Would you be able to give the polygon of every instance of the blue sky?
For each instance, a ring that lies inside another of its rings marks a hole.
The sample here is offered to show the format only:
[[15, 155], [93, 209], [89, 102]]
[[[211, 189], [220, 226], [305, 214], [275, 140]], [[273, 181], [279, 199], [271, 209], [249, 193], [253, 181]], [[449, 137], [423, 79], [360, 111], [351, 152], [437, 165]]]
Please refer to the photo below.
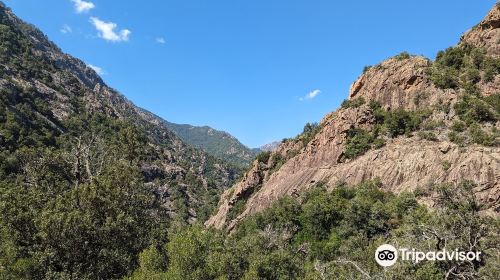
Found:
[[350, 84], [358, 77], [365, 65], [373, 65], [386, 58], [404, 51], [434, 58], [437, 51], [457, 43], [460, 35], [482, 19], [496, 1], [441, 0], [402, 1], [398, 0], [363, 1], [293, 0], [171, 0], [144, 1], [66, 0], [3, 0], [20, 17], [38, 27], [66, 52], [101, 69], [103, 79], [138, 105], [172, 122], [211, 126], [231, 133], [248, 146], [253, 147], [298, 134], [306, 122], [318, 121], [327, 113], [336, 109], [347, 96]]

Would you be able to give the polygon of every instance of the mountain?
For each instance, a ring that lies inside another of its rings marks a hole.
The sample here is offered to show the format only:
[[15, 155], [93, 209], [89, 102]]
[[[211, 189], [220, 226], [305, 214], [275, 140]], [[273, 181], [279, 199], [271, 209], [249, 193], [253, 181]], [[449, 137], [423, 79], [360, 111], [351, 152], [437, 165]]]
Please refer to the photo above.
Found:
[[276, 141], [274, 142], [273, 142], [263, 145], [260, 147], [259, 148], [260, 151], [271, 152], [272, 152], [278, 149], [278, 148], [281, 143], [281, 142]]
[[245, 168], [250, 164], [257, 154], [254, 150], [248, 148], [227, 132], [216, 130], [208, 126], [194, 126], [186, 124], [178, 124], [167, 122], [164, 124], [181, 139], [186, 143], [198, 148], [202, 149], [212, 156], [234, 165], [239, 168]]
[[216, 205], [218, 194], [231, 185], [237, 178], [236, 170], [205, 152], [185, 143], [171, 131], [164, 120], [147, 111], [136, 106], [119, 93], [106, 85], [98, 75], [83, 62], [63, 52], [35, 27], [22, 21], [0, 1], [0, 244], [0, 279], [120, 279], [137, 263], [138, 253], [148, 246], [153, 235], [166, 236], [164, 229], [173, 224], [181, 225], [205, 220]]
[[402, 53], [366, 70], [351, 86], [348, 98], [339, 109], [325, 116], [319, 124], [294, 139], [289, 139], [281, 144], [277, 150], [256, 160], [240, 182], [223, 193], [218, 210], [205, 225], [233, 231], [240, 222], [267, 209], [277, 201], [285, 197], [297, 197], [318, 185], [326, 185], [329, 190], [340, 184], [356, 185], [370, 180], [380, 180], [383, 189], [396, 193], [411, 191], [426, 193], [420, 200], [432, 206], [433, 193], [428, 190], [433, 186], [447, 183], [454, 184], [467, 180], [475, 182], [474, 194], [483, 207], [482, 212], [498, 217], [500, 209], [500, 151], [499, 147], [500, 109], [500, 61], [499, 56], [500, 28], [500, 8], [497, 3], [484, 20], [464, 35], [458, 45], [438, 53], [435, 61], [419, 56]]
[[[98, 75], [83, 62], [64, 53], [35, 27], [22, 21], [0, 2], [0, 279], [130, 279], [448, 279], [499, 279], [500, 198], [500, 59], [498, 49], [500, 34], [500, 5], [496, 5], [484, 20], [463, 36], [459, 44], [438, 53], [435, 61], [402, 53], [364, 71], [351, 88], [349, 96], [336, 111], [326, 115], [320, 123], [306, 124], [302, 133], [295, 138], [283, 140], [276, 150], [260, 152], [242, 178], [226, 163], [183, 141], [173, 132], [166, 121], [135, 105], [104, 83]], [[387, 243], [406, 250], [406, 259], [399, 257]], [[395, 257], [388, 267], [387, 257], [392, 252]], [[214, 134], [207, 128], [198, 135]]]

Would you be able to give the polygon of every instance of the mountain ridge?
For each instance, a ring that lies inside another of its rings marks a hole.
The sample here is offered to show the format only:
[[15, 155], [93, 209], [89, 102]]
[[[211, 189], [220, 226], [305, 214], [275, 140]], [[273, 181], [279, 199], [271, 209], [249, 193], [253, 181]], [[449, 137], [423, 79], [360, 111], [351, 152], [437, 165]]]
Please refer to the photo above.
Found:
[[188, 124], [178, 124], [165, 121], [166, 126], [185, 142], [194, 146], [202, 149], [211, 155], [243, 169], [247, 167], [255, 157], [257, 153], [254, 149], [249, 148], [243, 144], [234, 136], [227, 132], [215, 129], [209, 126], [195, 126]]
[[[56, 130], [53, 134], [64, 134], [71, 130], [63, 124], [72, 117], [84, 114], [91, 115], [101, 114], [109, 118], [130, 122], [146, 133], [149, 144], [160, 150], [158, 162], [144, 168], [158, 170], [161, 177], [179, 178], [179, 182], [184, 181], [188, 172], [200, 180], [201, 188], [223, 188], [235, 178], [236, 172], [204, 152], [187, 145], [165, 126], [164, 120], [152, 113], [136, 106], [122, 94], [107, 86], [98, 74], [82, 61], [64, 53], [38, 29], [16, 17], [3, 3], [0, 7], [3, 43], [1, 66], [0, 87], [9, 91], [13, 97], [22, 94], [35, 99], [38, 104], [30, 105], [35, 113], [27, 122], [45, 122]], [[170, 205], [169, 183], [165, 181], [156, 187], [163, 190], [163, 205]], [[20, 103], [14, 99], [8, 99], [6, 106], [15, 116]], [[200, 203], [193, 199], [190, 203]], [[218, 184], [210, 183], [213, 179]], [[154, 177], [147, 180], [154, 181]]]
[[[252, 169], [245, 174], [242, 180], [223, 193], [217, 212], [207, 221], [206, 226], [233, 231], [240, 221], [267, 208], [274, 202], [283, 197], [297, 197], [320, 182], [332, 188], [341, 182], [353, 185], [376, 178], [380, 179], [384, 188], [397, 193], [404, 191], [421, 190], [435, 184], [468, 180], [479, 183], [475, 190], [477, 198], [488, 207], [485, 212], [497, 216], [500, 208], [500, 152], [498, 148], [499, 109], [497, 104], [500, 91], [499, 62], [496, 58], [500, 32], [496, 19], [500, 13], [500, 5], [496, 4], [482, 22], [462, 37], [462, 41], [456, 46], [439, 53], [435, 62], [423, 57], [402, 53], [367, 69], [351, 86], [349, 97], [338, 110], [326, 115], [320, 123], [318, 129], [282, 143], [277, 150], [264, 159], [254, 161]], [[430, 197], [421, 199], [432, 204]], [[474, 72], [474, 77], [465, 75]]]

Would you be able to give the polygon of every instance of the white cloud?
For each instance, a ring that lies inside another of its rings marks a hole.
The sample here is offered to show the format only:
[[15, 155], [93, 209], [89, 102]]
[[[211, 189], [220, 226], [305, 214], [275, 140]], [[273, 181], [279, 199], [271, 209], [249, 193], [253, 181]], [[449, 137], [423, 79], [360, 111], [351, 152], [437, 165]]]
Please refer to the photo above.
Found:
[[101, 67], [95, 66], [91, 64], [87, 64], [87, 66], [93, 70], [99, 75], [104, 75], [105, 73], [103, 69]]
[[161, 44], [165, 44], [166, 42], [166, 40], [162, 37], [158, 37], [154, 40], [158, 43]]
[[95, 7], [94, 3], [80, 0], [71, 0], [74, 4], [74, 8], [76, 13], [82, 13], [87, 12], [94, 8], [96, 8]]
[[308, 93], [306, 96], [299, 98], [300, 101], [309, 100], [314, 98], [321, 93], [321, 90], [317, 89], [315, 90], [314, 90]]
[[65, 24], [64, 24], [60, 30], [60, 32], [64, 34], [71, 33], [72, 33], [72, 29], [69, 25]]
[[116, 42], [127, 41], [129, 40], [129, 37], [131, 33], [131, 31], [127, 29], [123, 29], [117, 32], [115, 32], [116, 27], [117, 29], [117, 24], [112, 22], [106, 22], [99, 19], [95, 17], [90, 17], [90, 21], [95, 27], [98, 31], [98, 36], [108, 41]]

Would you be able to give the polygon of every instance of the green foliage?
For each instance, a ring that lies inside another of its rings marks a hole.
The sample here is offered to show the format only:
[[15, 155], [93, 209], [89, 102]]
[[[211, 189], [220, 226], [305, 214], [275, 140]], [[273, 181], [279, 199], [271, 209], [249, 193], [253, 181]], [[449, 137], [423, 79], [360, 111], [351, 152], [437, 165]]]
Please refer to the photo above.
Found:
[[448, 133], [448, 137], [450, 141], [460, 146], [464, 146], [465, 144], [465, 137], [457, 132], [455, 131], [451, 131]]
[[202, 149], [211, 155], [217, 158], [225, 161], [240, 169], [242, 169], [250, 165], [252, 159], [256, 156], [257, 152], [247, 147], [241, 143], [234, 137], [223, 131], [219, 131], [207, 126], [197, 127], [199, 126], [183, 125], [166, 122], [167, 127], [186, 143], [198, 148]]
[[411, 112], [399, 109], [395, 111], [387, 113], [384, 120], [384, 124], [390, 137], [396, 137], [400, 135], [408, 134], [413, 131], [417, 130], [422, 122], [430, 115], [430, 111], [421, 111]]
[[455, 120], [452, 124], [451, 129], [456, 132], [461, 132], [465, 131], [466, 127], [466, 125], [465, 123], [461, 121]]
[[494, 146], [498, 144], [498, 140], [499, 134], [497, 130], [493, 131], [493, 133], [489, 133], [482, 129], [477, 123], [474, 123], [470, 125], [469, 129], [469, 133], [473, 143], [474, 143], [486, 146]]
[[231, 208], [228, 212], [226, 220], [229, 221], [231, 221], [238, 217], [244, 210], [246, 205], [247, 200], [245, 199], [239, 199]]
[[350, 129], [347, 133], [347, 140], [345, 149], [344, 154], [346, 158], [351, 159], [363, 154], [369, 150], [374, 146], [381, 147], [383, 144], [380, 139], [377, 139], [376, 134], [366, 131], [362, 129]]
[[438, 87], [444, 89], [452, 88], [454, 89], [461, 88], [465, 89], [467, 93], [476, 93], [477, 89], [474, 85], [483, 80], [486, 82], [491, 82], [494, 76], [500, 74], [500, 59], [498, 59], [487, 56], [484, 50], [467, 45], [452, 47], [438, 53], [435, 62], [428, 72], [431, 80]]
[[420, 131], [419, 130], [418, 135], [421, 139], [424, 139], [430, 141], [438, 141], [438, 139], [435, 133], [431, 131]]
[[350, 100], [348, 99], [347, 99], [342, 102], [341, 107], [341, 108], [345, 109], [350, 108], [357, 108], [366, 103], [364, 99], [364, 98], [361, 97]]
[[262, 163], [267, 164], [270, 158], [271, 154], [271, 152], [269, 151], [264, 151], [260, 153], [259, 153], [256, 158], [258, 162]]
[[[375, 279], [406, 279], [410, 276], [419, 279], [441, 279], [454, 265], [458, 275], [471, 275], [475, 278], [496, 274], [498, 248], [493, 246], [500, 229], [498, 222], [478, 214], [481, 206], [476, 203], [473, 190], [477, 185], [466, 181], [456, 186], [446, 185], [435, 186], [430, 189], [436, 199], [436, 208], [432, 210], [418, 204], [414, 195], [408, 192], [397, 195], [383, 191], [379, 181], [369, 181], [353, 187], [339, 184], [328, 193], [322, 184], [318, 184], [300, 198], [300, 202], [289, 197], [279, 200], [266, 210], [242, 221], [231, 235], [195, 226], [188, 227], [175, 234], [166, 248], [170, 262], [169, 267], [155, 273], [167, 279], [318, 279], [320, 274], [326, 279], [363, 279], [369, 277]], [[397, 244], [401, 247], [421, 249], [434, 248], [443, 249], [445, 245], [448, 250], [462, 249], [484, 252], [482, 261], [471, 264], [464, 262], [423, 262], [418, 265], [408, 262], [400, 261], [390, 269], [384, 269], [374, 262], [373, 253], [378, 246], [385, 243]], [[480, 238], [474, 244], [470, 243], [471, 238]]]
[[[381, 138], [379, 138], [381, 131], [384, 131], [388, 136], [393, 138], [402, 135], [408, 135], [412, 132], [418, 130], [423, 122], [430, 116], [431, 111], [427, 110], [413, 111], [406, 111], [401, 109], [394, 111], [386, 111], [381, 107], [379, 103], [371, 101], [369, 106], [375, 119], [375, 126], [372, 133], [359, 128], [352, 128], [347, 133], [347, 139], [344, 154], [346, 158], [351, 159], [363, 154], [372, 148], [381, 148], [386, 142]], [[426, 121], [424, 128], [430, 130], [445, 124], [438, 122]], [[435, 141], [437, 138], [433, 132], [421, 132], [420, 137], [430, 140]]]
[[444, 171], [448, 171], [451, 167], [451, 163], [447, 160], [443, 160], [445, 161], [442, 161], [442, 166]]
[[367, 65], [365, 66], [364, 66], [363, 70], [363, 74], [364, 74], [374, 66]]
[[397, 60], [405, 60], [411, 58], [411, 55], [407, 52], [405, 51], [399, 54], [394, 57]]
[[288, 157], [284, 157], [279, 153], [273, 153], [270, 159], [269, 172], [271, 174], [273, 173], [280, 168], [286, 162], [287, 158]]
[[220, 235], [199, 226], [191, 226], [180, 232], [173, 235], [167, 246], [167, 250], [169, 262], [169, 266], [166, 275], [166, 279], [180, 280], [189, 279], [195, 280], [208, 279], [212, 279], [209, 265], [210, 259], [210, 254], [223, 250], [223, 240]]
[[322, 126], [317, 123], [308, 123], [304, 126], [302, 134], [297, 137], [301, 140], [302, 140], [303, 144], [306, 145], [309, 143], [322, 128]]
[[[470, 95], [464, 95], [460, 101], [455, 104], [454, 108], [457, 114], [462, 121], [469, 125], [475, 122], [493, 122], [499, 120], [499, 115], [492, 106], [481, 98]], [[494, 101], [494, 98], [487, 99], [493, 104], [499, 101]]]
[[492, 109], [496, 114], [497, 116], [500, 115], [500, 93], [496, 93], [482, 98], [483, 101], [490, 105]]

